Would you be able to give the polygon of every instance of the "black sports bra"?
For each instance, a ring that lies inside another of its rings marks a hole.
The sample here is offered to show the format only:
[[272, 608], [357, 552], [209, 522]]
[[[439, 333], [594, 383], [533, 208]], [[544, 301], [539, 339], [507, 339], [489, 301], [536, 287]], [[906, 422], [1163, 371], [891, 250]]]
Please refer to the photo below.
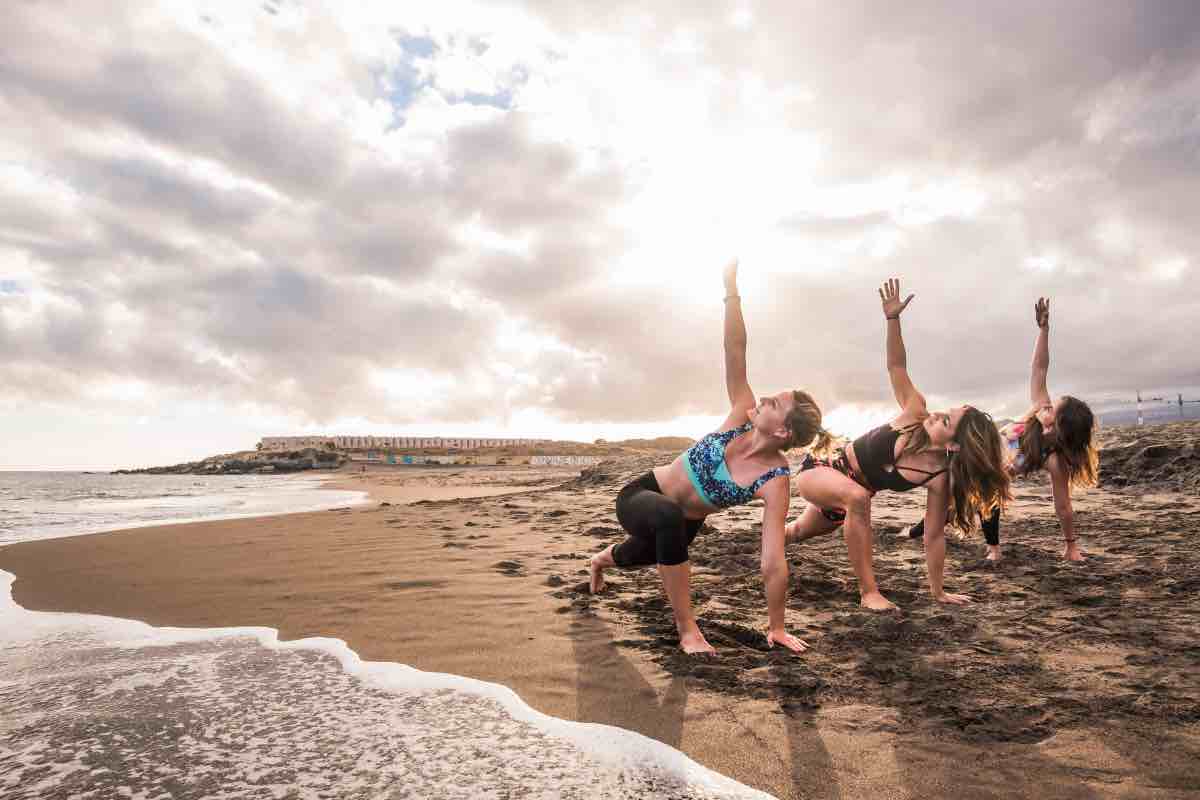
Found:
[[935, 477], [946, 472], [946, 467], [934, 472], [912, 467], [904, 466], [905, 470], [922, 473], [928, 477], [919, 483], [913, 483], [906, 479], [896, 466], [895, 445], [901, 435], [915, 429], [919, 423], [897, 430], [889, 424], [884, 424], [862, 435], [852, 443], [853, 450], [864, 478], [875, 491], [884, 490], [903, 492], [918, 488], [926, 484]]

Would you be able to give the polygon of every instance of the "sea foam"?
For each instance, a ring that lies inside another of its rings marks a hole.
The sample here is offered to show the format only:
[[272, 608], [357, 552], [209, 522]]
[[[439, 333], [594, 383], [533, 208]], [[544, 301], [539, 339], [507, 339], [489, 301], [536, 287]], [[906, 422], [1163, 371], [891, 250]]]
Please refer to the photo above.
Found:
[[87, 797], [501, 798], [517, 796], [535, 798], [759, 798], [768, 796], [707, 769], [663, 743], [615, 727], [566, 721], [538, 713], [506, 687], [452, 675], [423, 672], [401, 664], [363, 661], [341, 640], [317, 638], [280, 643], [274, 628], [159, 629], [139, 622], [97, 616], [26, 611], [11, 601], [12, 576], [0, 570], [0, 795], [6, 798]]

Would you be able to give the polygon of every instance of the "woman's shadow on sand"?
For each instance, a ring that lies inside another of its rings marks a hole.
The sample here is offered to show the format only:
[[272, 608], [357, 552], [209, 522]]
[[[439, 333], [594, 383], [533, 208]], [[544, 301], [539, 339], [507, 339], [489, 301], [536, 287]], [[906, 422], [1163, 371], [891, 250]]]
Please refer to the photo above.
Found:
[[[608, 724], [637, 732], [678, 749], [681, 743], [689, 694], [688, 681], [695, 678], [679, 674], [673, 675], [665, 690], [655, 688], [622, 652], [606, 623], [596, 616], [584, 614], [574, 618], [569, 629], [577, 670], [577, 717], [578, 721]], [[842, 796], [833, 763], [816, 724], [816, 710], [781, 694], [779, 700], [786, 728], [791, 782], [804, 797], [840, 800]], [[788, 683], [789, 675], [785, 669], [775, 674], [781, 686]]]
[[[790, 779], [795, 796], [820, 800], [839, 800], [843, 797], [836, 768], [819, 728], [816, 708], [796, 703], [781, 693], [780, 709], [783, 714], [790, 760]], [[786, 681], [787, 672], [773, 666], [772, 671], [777, 681]]]
[[665, 692], [660, 693], [621, 652], [606, 623], [594, 615], [585, 614], [576, 617], [570, 625], [569, 633], [577, 666], [577, 719], [583, 722], [600, 723], [632, 730], [676, 748], [680, 745], [688, 697], [687, 678], [679, 675], [673, 676]]

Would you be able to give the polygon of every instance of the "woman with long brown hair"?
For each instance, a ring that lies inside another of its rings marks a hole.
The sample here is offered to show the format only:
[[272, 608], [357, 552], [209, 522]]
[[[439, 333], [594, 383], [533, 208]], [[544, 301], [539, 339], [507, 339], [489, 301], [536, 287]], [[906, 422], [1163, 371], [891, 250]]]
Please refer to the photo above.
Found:
[[[1072, 396], [1063, 396], [1053, 402], [1047, 387], [1049, 363], [1049, 298], [1040, 298], [1035, 305], [1035, 320], [1039, 329], [1032, 362], [1030, 389], [1031, 409], [1018, 420], [1005, 426], [1000, 432], [1006, 447], [1008, 472], [1013, 477], [1028, 475], [1043, 469], [1050, 475], [1054, 505], [1064, 537], [1063, 558], [1074, 562], [1084, 559], [1075, 534], [1071, 490], [1077, 487], [1095, 486], [1098, 475], [1098, 455], [1093, 440], [1095, 421], [1094, 414], [1086, 403]], [[986, 560], [997, 561], [1002, 557], [999, 542], [1000, 509], [996, 508], [981, 522], [989, 550]], [[923, 524], [911, 528], [910, 535], [916, 538], [924, 534]]]
[[756, 399], [747, 379], [746, 358], [747, 337], [736, 284], [737, 262], [725, 268], [724, 354], [726, 381], [731, 410], [721, 425], [671, 462], [634, 479], [617, 493], [616, 516], [628, 535], [624, 541], [607, 547], [590, 559], [590, 591], [596, 594], [604, 589], [604, 570], [615, 567], [625, 569], [656, 565], [675, 619], [681, 647], [687, 653], [714, 653], [700, 630], [691, 606], [688, 548], [709, 514], [757, 499], [763, 499], [761, 568], [768, 609], [767, 645], [779, 644], [798, 653], [807, 648], [804, 642], [785, 631], [784, 622], [789, 574], [784, 548], [785, 524], [790, 500], [789, 465], [783, 451], [794, 447], [828, 446], [829, 434], [821, 427], [821, 410], [808, 392], [788, 390]]
[[878, 290], [887, 324], [887, 371], [901, 413], [893, 420], [859, 437], [830, 459], [807, 456], [794, 488], [809, 504], [799, 518], [787, 525], [787, 541], [796, 542], [829, 533], [844, 524], [850, 560], [858, 580], [862, 606], [878, 611], [896, 608], [880, 591], [875, 580], [872, 564], [871, 498], [878, 490], [909, 491], [923, 486], [927, 489], [925, 550], [930, 591], [937, 602], [960, 604], [971, 602], [968, 596], [946, 592], [943, 581], [945, 550], [944, 529], [947, 521], [964, 530], [972, 528], [976, 517], [1008, 502], [1011, 497], [1000, 436], [989, 415], [968, 405], [941, 412], [928, 412], [924, 396], [914, 387], [908, 371], [899, 318], [915, 295], [900, 301], [900, 282], [892, 278]]

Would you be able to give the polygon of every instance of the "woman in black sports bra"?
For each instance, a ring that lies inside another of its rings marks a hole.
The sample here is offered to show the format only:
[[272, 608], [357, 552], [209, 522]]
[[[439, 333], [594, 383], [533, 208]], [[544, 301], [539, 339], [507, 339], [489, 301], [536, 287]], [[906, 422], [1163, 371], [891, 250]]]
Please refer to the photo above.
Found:
[[908, 491], [924, 486], [927, 490], [925, 549], [930, 590], [936, 601], [955, 604], [969, 603], [970, 597], [946, 592], [943, 583], [945, 549], [944, 530], [947, 520], [968, 531], [979, 514], [1006, 503], [1011, 497], [1000, 435], [988, 414], [966, 405], [943, 412], [928, 412], [924, 396], [916, 390], [908, 374], [899, 318], [914, 295], [900, 301], [898, 280], [892, 278], [879, 291], [887, 326], [887, 366], [892, 388], [902, 413], [890, 423], [869, 431], [828, 460], [807, 455], [793, 489], [810, 504], [800, 517], [785, 527], [788, 542], [797, 542], [831, 532], [843, 524], [851, 563], [858, 579], [862, 606], [880, 611], [896, 608], [878, 589], [872, 567], [871, 497], [879, 490]]

